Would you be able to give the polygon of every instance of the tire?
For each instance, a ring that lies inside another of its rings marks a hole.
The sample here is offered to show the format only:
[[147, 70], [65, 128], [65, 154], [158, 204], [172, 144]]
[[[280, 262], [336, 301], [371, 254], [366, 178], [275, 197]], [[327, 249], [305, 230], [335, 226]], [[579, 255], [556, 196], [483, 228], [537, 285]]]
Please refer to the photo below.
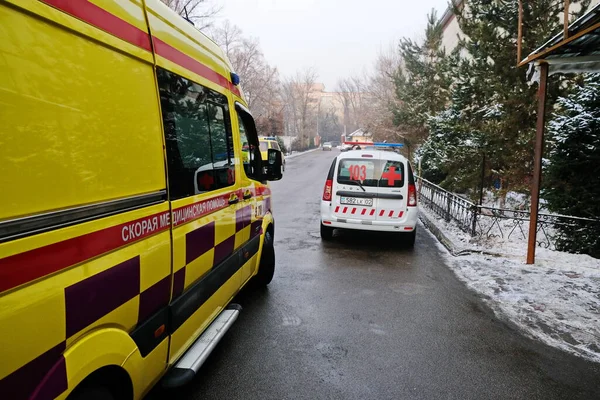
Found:
[[89, 385], [91, 386], [86, 386], [76, 389], [70, 396], [69, 394], [68, 400], [118, 400], [108, 388], [104, 386]]
[[412, 248], [414, 248], [416, 238], [416, 234], [417, 228], [415, 227], [413, 231], [409, 233], [407, 233], [405, 238], [407, 247]]
[[321, 223], [320, 226], [320, 233], [321, 239], [325, 241], [330, 241], [331, 239], [332, 241], [334, 228], [326, 226]]
[[259, 268], [258, 272], [254, 279], [257, 286], [262, 287], [267, 286], [272, 280], [274, 275], [275, 267], [275, 254], [273, 237], [271, 233], [267, 231], [265, 234]]

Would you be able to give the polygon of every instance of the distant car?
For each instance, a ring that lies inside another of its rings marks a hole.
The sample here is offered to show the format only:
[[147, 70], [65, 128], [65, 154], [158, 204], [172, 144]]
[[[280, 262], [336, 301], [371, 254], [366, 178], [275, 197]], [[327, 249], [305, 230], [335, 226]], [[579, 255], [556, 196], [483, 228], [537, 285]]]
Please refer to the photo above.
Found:
[[322, 150], [325, 151], [331, 151], [332, 149], [332, 143], [330, 142], [325, 142], [324, 144], [323, 142]]
[[413, 247], [416, 236], [416, 227], [418, 215], [416, 186], [411, 166], [407, 159], [396, 152], [377, 149], [371, 150], [352, 150], [338, 156], [334, 159], [327, 176], [321, 203], [320, 233], [323, 240], [331, 240], [335, 229], [349, 229], [367, 231], [402, 232], [408, 245]]
[[[259, 137], [259, 143], [261, 154], [262, 160], [266, 160], [267, 158], [268, 149], [275, 149], [281, 151], [281, 149], [275, 137]], [[282, 151], [282, 160], [283, 162], [282, 167], [285, 172], [285, 157]]]
[[351, 150], [353, 146], [346, 143], [343, 143], [341, 146], [340, 150], [341, 152], [345, 152]]

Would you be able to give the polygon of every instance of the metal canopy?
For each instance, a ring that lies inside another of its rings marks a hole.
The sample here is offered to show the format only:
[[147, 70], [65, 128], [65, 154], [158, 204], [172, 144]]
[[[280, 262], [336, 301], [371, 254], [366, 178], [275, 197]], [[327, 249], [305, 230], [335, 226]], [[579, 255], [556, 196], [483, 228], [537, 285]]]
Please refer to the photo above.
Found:
[[567, 35], [562, 32], [556, 35], [540, 47], [533, 52], [525, 59], [520, 62], [519, 66], [525, 65], [534, 61], [545, 62], [551, 66], [551, 73], [560, 72], [600, 72], [600, 3], [571, 24], [568, 28]]
[[[568, 15], [569, 1], [565, 0], [565, 24], [563, 32], [557, 34], [519, 63], [519, 67], [528, 64], [537, 70], [538, 92], [538, 104], [533, 176], [531, 191], [531, 207], [527, 256], [526, 264], [535, 264], [536, 239], [538, 227], [538, 215], [545, 127], [547, 84], [548, 76], [555, 73], [590, 72], [600, 72], [600, 4], [591, 9], [591, 10], [568, 26]], [[522, 0], [520, 4], [520, 27], [522, 23]], [[518, 53], [520, 54], [521, 34], [519, 33]]]

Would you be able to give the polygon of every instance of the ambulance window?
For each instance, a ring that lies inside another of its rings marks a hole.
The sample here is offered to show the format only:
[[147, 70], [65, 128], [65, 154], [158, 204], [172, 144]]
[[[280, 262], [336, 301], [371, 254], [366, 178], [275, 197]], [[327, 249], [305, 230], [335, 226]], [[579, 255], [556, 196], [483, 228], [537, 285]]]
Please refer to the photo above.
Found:
[[261, 155], [262, 145], [264, 142], [259, 143], [252, 117], [248, 114], [242, 111], [238, 110], [237, 114], [239, 125], [240, 138], [242, 146], [242, 160], [246, 176], [252, 179], [258, 180], [262, 180], [262, 162]]
[[276, 141], [272, 141], [271, 144], [271, 148], [281, 151], [281, 150], [278, 143]]
[[229, 186], [235, 182], [233, 155], [233, 141], [228, 114], [227, 97], [172, 73], [158, 68], [157, 72], [161, 103], [167, 157], [170, 199], [177, 199]]
[[399, 161], [387, 161], [383, 168], [383, 169], [379, 183], [379, 187], [404, 187], [404, 163]]
[[264, 152], [266, 152], [268, 149], [268, 143], [264, 141], [261, 141], [260, 144], [260, 150]]
[[366, 187], [397, 188], [404, 186], [404, 164], [400, 161], [394, 161], [367, 159], [343, 159], [339, 162], [337, 180], [339, 184], [356, 185], [360, 182], [362, 186]]

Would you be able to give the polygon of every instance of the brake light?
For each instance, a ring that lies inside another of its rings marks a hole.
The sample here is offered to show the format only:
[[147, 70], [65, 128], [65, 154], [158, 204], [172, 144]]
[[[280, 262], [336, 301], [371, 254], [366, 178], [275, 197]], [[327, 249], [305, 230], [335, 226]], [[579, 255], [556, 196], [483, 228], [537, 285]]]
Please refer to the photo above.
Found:
[[417, 206], [417, 202], [416, 187], [414, 183], [412, 183], [408, 185], [408, 201], [407, 206], [409, 206], [413, 207]]
[[326, 201], [331, 201], [332, 197], [332, 187], [333, 181], [330, 179], [328, 179], [325, 184], [323, 195], [323, 200]]

